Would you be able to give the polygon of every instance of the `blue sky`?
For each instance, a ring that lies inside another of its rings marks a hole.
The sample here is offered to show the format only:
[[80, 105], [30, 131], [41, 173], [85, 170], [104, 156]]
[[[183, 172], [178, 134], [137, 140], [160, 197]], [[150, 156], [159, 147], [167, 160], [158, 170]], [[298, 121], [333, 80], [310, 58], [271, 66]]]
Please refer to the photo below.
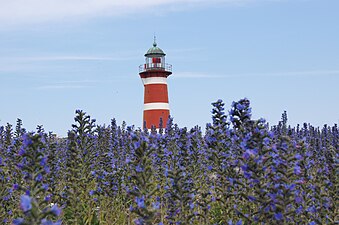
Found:
[[124, 121], [139, 128], [142, 124], [143, 96], [143, 86], [138, 74], [138, 66], [144, 62], [144, 54], [152, 44], [155, 32], [158, 44], [167, 54], [167, 62], [173, 65], [173, 74], [168, 79], [171, 114], [178, 125], [190, 127], [197, 125], [204, 127], [206, 123], [211, 121], [211, 102], [221, 99], [225, 101], [228, 111], [232, 102], [245, 97], [250, 98], [254, 118], [264, 117], [272, 126], [279, 121], [284, 110], [288, 113], [289, 124], [293, 126], [307, 122], [317, 126], [339, 123], [339, 1], [335, 0], [137, 0], [80, 0], [0, 0], [0, 124], [15, 123], [16, 118], [21, 118], [26, 128], [31, 131], [39, 124], [63, 137], [72, 126], [75, 109], [82, 109], [97, 120], [98, 124], [109, 124], [112, 117], [120, 124]]

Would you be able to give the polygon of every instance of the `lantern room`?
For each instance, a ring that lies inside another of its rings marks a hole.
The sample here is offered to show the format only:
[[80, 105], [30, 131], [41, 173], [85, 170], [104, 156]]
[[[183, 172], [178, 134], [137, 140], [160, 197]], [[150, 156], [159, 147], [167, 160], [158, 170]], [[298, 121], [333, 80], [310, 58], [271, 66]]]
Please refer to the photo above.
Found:
[[172, 65], [168, 64], [165, 63], [165, 55], [166, 55], [163, 51], [163, 50], [158, 47], [156, 42], [154, 39], [153, 47], [152, 47], [146, 52], [145, 57], [145, 64], [140, 66], [139, 68], [139, 72], [143, 72], [153, 70], [161, 70], [171, 72], [172, 70]]

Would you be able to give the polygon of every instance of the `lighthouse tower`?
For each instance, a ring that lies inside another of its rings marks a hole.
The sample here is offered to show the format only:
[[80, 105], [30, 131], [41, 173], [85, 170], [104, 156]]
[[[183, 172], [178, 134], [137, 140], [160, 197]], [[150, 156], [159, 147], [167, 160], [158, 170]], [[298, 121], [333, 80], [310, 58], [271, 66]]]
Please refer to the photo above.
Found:
[[160, 120], [162, 120], [163, 127], [166, 126], [170, 111], [169, 106], [169, 102], [167, 84], [167, 77], [172, 74], [172, 66], [165, 63], [165, 53], [157, 45], [155, 38], [154, 39], [153, 47], [150, 48], [145, 55], [145, 64], [142, 64], [139, 68], [139, 74], [142, 80], [144, 87], [144, 107], [143, 116], [144, 128], [151, 129], [152, 126], [159, 129]]

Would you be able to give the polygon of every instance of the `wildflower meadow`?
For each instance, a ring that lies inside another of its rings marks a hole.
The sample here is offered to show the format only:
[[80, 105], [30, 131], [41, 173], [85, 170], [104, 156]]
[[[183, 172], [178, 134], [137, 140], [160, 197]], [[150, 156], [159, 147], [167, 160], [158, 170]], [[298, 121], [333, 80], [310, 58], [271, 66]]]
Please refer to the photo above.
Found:
[[288, 126], [286, 111], [282, 115], [281, 121], [276, 125], [270, 125], [263, 119], [255, 120], [251, 118], [251, 108], [249, 99], [242, 99], [233, 103], [230, 109], [225, 110], [223, 101], [219, 100], [212, 103], [211, 120], [205, 127], [181, 128], [170, 119], [160, 129], [144, 130], [123, 124], [119, 126], [113, 118], [109, 126], [102, 126], [83, 111], [76, 110], [74, 122], [65, 138], [58, 137], [52, 133], [45, 132], [43, 126], [38, 126], [35, 132], [29, 132], [23, 128], [23, 123], [19, 118], [16, 125], [7, 124], [0, 127], [0, 224], [29, 225], [83, 225], [87, 224], [98, 225], [152, 224], [169, 225], [200, 224], [204, 225], [215, 224], [239, 225], [244, 224], [339, 224], [338, 190], [339, 180], [339, 129], [337, 125], [318, 128], [306, 123], [301, 126], [293, 127]]

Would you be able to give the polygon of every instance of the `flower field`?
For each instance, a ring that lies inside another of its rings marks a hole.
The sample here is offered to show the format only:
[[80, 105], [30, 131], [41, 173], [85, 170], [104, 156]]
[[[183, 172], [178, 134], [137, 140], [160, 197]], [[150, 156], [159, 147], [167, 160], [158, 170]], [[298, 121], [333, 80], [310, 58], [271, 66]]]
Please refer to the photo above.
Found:
[[224, 103], [220, 100], [212, 104], [212, 122], [208, 124], [204, 133], [199, 126], [191, 129], [178, 127], [170, 117], [166, 126], [157, 130], [141, 130], [125, 124], [118, 126], [114, 118], [108, 127], [96, 125], [94, 120], [83, 111], [77, 110], [74, 123], [66, 138], [58, 138], [51, 133], [46, 133], [42, 126], [38, 126], [36, 132], [27, 132], [19, 119], [15, 127], [9, 124], [0, 128], [0, 224], [26, 224], [30, 225], [85, 224], [101, 225], [124, 224], [264, 224], [339, 224], [339, 191], [339, 129], [336, 125], [317, 128], [305, 123], [302, 127], [288, 127], [287, 116], [284, 112], [281, 121], [276, 125], [270, 127], [264, 119], [252, 120], [249, 100], [243, 99], [233, 103], [228, 113], [225, 112]]

